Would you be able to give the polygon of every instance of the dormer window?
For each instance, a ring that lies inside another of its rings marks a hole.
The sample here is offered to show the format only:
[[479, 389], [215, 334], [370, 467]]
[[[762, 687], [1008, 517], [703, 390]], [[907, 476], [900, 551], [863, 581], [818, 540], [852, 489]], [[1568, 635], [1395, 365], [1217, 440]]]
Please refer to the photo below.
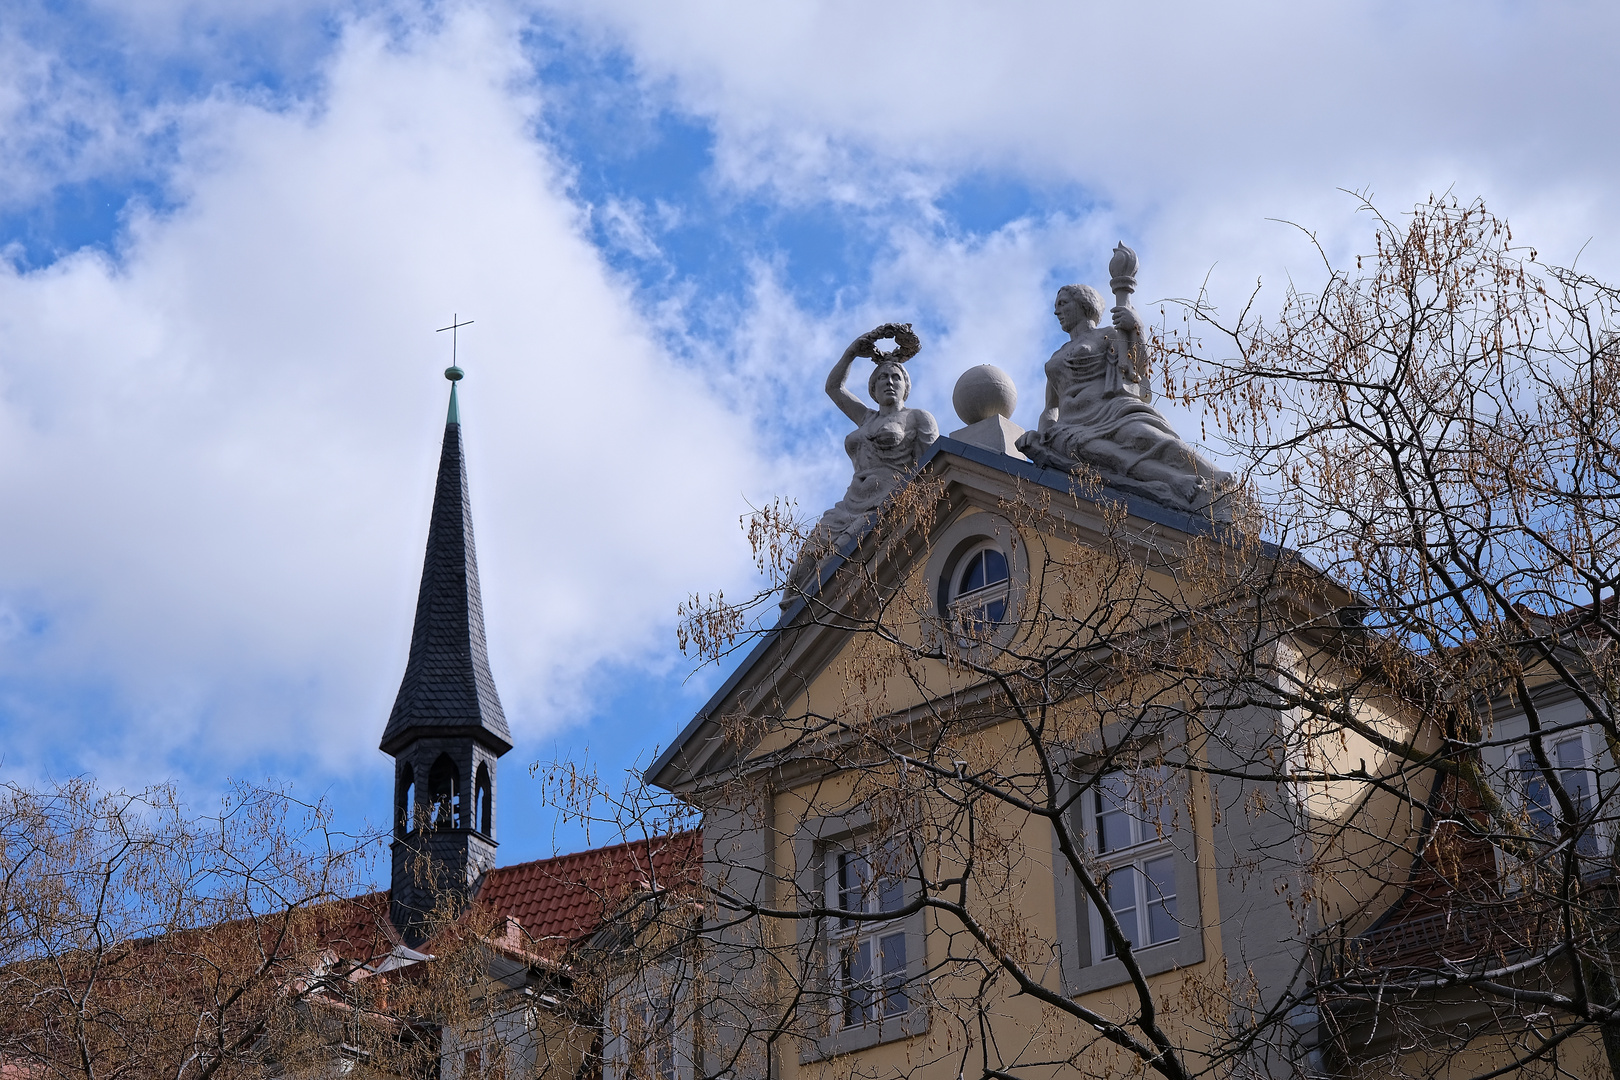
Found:
[[[1580, 829], [1576, 841], [1576, 851], [1582, 855], [1596, 856], [1601, 852], [1600, 838], [1590, 820], [1596, 804], [1597, 776], [1585, 733], [1577, 732], [1555, 740], [1546, 740], [1544, 748], [1553, 775], [1576, 813], [1575, 825]], [[1526, 744], [1515, 750], [1512, 757], [1516, 775], [1516, 794], [1526, 823], [1532, 830], [1553, 841], [1560, 836], [1564, 814], [1532, 749]]]
[[[1528, 717], [1511, 713], [1494, 723], [1479, 757], [1511, 820], [1502, 825], [1504, 836], [1497, 846], [1498, 866], [1508, 892], [1565, 887], [1560, 883], [1572, 868], [1581, 877], [1607, 871], [1607, 857], [1614, 847], [1615, 834], [1611, 813], [1604, 809], [1614, 792], [1614, 765], [1600, 728], [1584, 721], [1584, 708], [1577, 699], [1545, 704], [1539, 711], [1540, 736], [1530, 730]], [[1541, 753], [1539, 758], [1534, 743], [1539, 736]], [[1566, 860], [1573, 855], [1577, 861], [1573, 868]]]
[[956, 625], [966, 638], [975, 641], [982, 640], [1007, 618], [1010, 581], [1008, 558], [998, 545], [986, 543], [968, 553], [953, 571], [949, 591], [949, 610]]

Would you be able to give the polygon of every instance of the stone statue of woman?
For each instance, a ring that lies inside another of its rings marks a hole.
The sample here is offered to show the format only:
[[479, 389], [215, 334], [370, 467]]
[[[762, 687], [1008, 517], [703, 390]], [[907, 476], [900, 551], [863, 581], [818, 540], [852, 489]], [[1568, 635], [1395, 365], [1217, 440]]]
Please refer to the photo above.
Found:
[[[904, 363], [920, 350], [920, 341], [909, 325], [888, 323], [861, 335], [851, 342], [828, 375], [825, 392], [857, 428], [845, 437], [845, 447], [853, 466], [853, 478], [842, 500], [825, 513], [805, 541], [783, 593], [784, 606], [808, 584], [823, 559], [867, 526], [873, 511], [914, 472], [923, 453], [939, 436], [937, 421], [928, 411], [904, 407], [912, 385]], [[849, 371], [856, 357], [870, 357], [877, 361], [868, 382], [868, 391], [877, 408], [870, 408], [846, 388]], [[889, 339], [895, 341], [895, 349], [883, 352], [876, 343]]]
[[1135, 284], [1136, 257], [1121, 244], [1110, 267], [1117, 301], [1111, 312], [1112, 326], [1098, 327], [1103, 314], [1103, 297], [1089, 285], [1066, 285], [1058, 291], [1053, 313], [1070, 338], [1046, 363], [1047, 385], [1045, 406], [1037, 429], [1021, 436], [1016, 446], [1038, 465], [1068, 471], [1081, 463], [1096, 469], [1110, 486], [1137, 492], [1182, 511], [1225, 510], [1216, 504], [1232, 483], [1230, 474], [1213, 465], [1185, 443], [1151, 404], [1144, 377], [1146, 349], [1139, 316], [1127, 299]]

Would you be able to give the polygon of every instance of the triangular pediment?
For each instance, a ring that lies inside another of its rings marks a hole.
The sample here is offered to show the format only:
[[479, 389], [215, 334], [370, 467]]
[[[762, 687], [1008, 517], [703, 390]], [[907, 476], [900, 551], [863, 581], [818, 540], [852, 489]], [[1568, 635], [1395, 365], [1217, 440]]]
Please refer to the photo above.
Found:
[[1088, 485], [1082, 480], [1011, 456], [942, 437], [928, 450], [911, 485], [911, 494], [928, 500], [911, 519], [880, 525], [825, 561], [817, 584], [783, 610], [777, 626], [761, 635], [747, 656], [645, 774], [649, 782], [670, 790], [688, 792], [704, 787], [706, 779], [727, 774], [754, 749], [737, 741], [737, 731], [759, 731], [759, 726], [737, 722], [744, 717], [778, 715], [833, 663], [853, 636], [847, 622], [838, 616], [861, 604], [860, 590], [907, 580], [920, 571], [931, 581], [956, 551], [970, 545], [976, 529], [988, 536], [1050, 531], [1097, 544], [1124, 531], [1144, 546], [1174, 545], [1199, 536], [1216, 536], [1232, 526], [1169, 508], [1134, 494]]

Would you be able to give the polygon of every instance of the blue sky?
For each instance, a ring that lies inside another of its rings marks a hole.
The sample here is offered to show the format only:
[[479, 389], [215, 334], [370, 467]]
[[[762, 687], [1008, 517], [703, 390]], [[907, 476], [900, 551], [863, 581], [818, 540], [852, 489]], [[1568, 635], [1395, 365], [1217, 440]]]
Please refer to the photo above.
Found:
[[9, 0], [0, 19], [0, 639], [0, 774], [23, 781], [88, 772], [115, 786], [174, 780], [201, 806], [233, 779], [275, 778], [356, 823], [383, 814], [390, 771], [375, 745], [402, 672], [443, 414], [448, 315], [477, 320], [462, 337], [463, 405], [492, 660], [519, 746], [501, 766], [503, 859], [531, 858], [584, 840], [554, 828], [526, 766], [556, 758], [588, 760], [610, 775], [650, 760], [718, 683], [675, 650], [674, 609], [687, 593], [753, 584], [738, 516], [779, 494], [816, 513], [847, 483], [843, 419], [820, 392], [826, 369], [851, 337], [882, 321], [913, 321], [924, 336], [913, 399], [951, 429], [954, 377], [977, 362], [1004, 366], [1022, 388], [1018, 422], [1034, 424], [1041, 365], [1060, 337], [1049, 310], [1058, 283], [1102, 279], [1109, 248], [1124, 239], [1141, 253], [1142, 301], [1210, 290], [1228, 309], [1263, 281], [1261, 311], [1290, 279], [1309, 287], [1321, 266], [1296, 221], [1338, 259], [1366, 249], [1368, 224], [1342, 189], [1368, 190], [1392, 214], [1437, 191], [1484, 197], [1547, 256], [1614, 278], [1618, 259], [1616, 13], [1602, 4], [1014, 5], [339, 0]]

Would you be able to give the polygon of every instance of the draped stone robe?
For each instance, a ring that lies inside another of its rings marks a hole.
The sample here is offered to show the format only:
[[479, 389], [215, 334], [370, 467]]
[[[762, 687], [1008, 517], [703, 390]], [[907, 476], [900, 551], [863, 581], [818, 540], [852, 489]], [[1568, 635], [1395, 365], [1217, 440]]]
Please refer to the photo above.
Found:
[[1019, 448], [1040, 465], [1067, 470], [1082, 462], [1098, 470], [1106, 480], [1119, 477], [1156, 500], [1181, 509], [1204, 509], [1230, 480], [1230, 475], [1207, 461], [1180, 438], [1165, 418], [1146, 401], [1129, 359], [1122, 355], [1131, 342], [1111, 328], [1088, 340], [1070, 341], [1055, 352], [1046, 366], [1050, 398], [1055, 397], [1059, 416], [1040, 430], [1028, 433], [1019, 440]]

